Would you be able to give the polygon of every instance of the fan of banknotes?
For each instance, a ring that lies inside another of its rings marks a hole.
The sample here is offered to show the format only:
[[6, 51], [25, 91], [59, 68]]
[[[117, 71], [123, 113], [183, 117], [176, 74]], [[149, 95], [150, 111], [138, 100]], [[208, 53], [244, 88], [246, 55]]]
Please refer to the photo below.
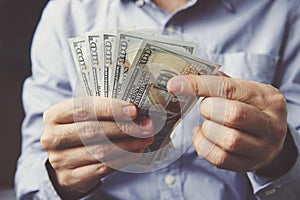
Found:
[[152, 32], [148, 33], [136, 31], [109, 31], [105, 32], [89, 32], [79, 37], [69, 39], [70, 47], [81, 85], [87, 96], [99, 96], [120, 99], [134, 104], [138, 109], [140, 115], [147, 116], [151, 118], [154, 124], [155, 141], [145, 151], [145, 156], [141, 159], [141, 163], [148, 165], [154, 161], [160, 161], [166, 158], [167, 154], [165, 149], [169, 149], [172, 145], [170, 135], [175, 127], [197, 101], [196, 97], [177, 96], [167, 91], [167, 83], [173, 76], [192, 74], [198, 75], [203, 74], [214, 74], [219, 70], [219, 66], [213, 63], [202, 59], [196, 56], [197, 52], [198, 44], [190, 41], [186, 41], [179, 37], [162, 35]]

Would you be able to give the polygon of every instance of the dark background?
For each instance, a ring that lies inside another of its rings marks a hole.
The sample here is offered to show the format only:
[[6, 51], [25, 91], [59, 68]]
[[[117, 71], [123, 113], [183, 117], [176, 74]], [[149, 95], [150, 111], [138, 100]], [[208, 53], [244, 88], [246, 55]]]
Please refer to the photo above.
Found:
[[21, 139], [20, 134], [20, 127], [24, 115], [21, 102], [21, 92], [22, 84], [25, 78], [30, 75], [30, 61], [29, 57], [30, 53], [30, 47], [32, 36], [41, 13], [42, 9], [46, 2], [46, 0], [0, 0], [0, 96], [0, 112], [1, 110], [0, 119], [1, 130], [0, 145], [0, 188], [13, 188], [13, 181], [17, 159], [20, 153], [20, 143]]

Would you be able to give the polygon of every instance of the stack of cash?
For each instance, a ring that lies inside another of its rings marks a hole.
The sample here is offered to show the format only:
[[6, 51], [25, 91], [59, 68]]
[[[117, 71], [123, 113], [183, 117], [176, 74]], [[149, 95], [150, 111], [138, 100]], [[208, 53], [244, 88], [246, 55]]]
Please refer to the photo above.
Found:
[[151, 118], [154, 124], [155, 141], [150, 145], [146, 152], [158, 152], [144, 159], [143, 163], [147, 163], [161, 160], [166, 157], [166, 152], [160, 150], [167, 146], [171, 146], [170, 134], [179, 122], [196, 102], [198, 98], [191, 96], [177, 96], [168, 92], [166, 87], [168, 80], [175, 76], [191, 74], [197, 75], [204, 74], [214, 74], [218, 71], [219, 67], [213, 63], [206, 61], [195, 56], [197, 50], [198, 44], [175, 37], [159, 35], [152, 33], [148, 34], [135, 31], [121, 31], [117, 32], [89, 32], [82, 36], [69, 39], [69, 42], [72, 54], [78, 73], [80, 82], [87, 96], [99, 96], [120, 99], [134, 104], [138, 109], [140, 116], [147, 116]]

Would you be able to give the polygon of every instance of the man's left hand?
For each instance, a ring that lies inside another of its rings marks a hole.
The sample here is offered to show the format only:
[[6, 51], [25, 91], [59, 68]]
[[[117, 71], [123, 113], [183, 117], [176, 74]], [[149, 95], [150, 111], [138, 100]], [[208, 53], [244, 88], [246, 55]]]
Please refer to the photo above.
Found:
[[271, 164], [274, 159], [279, 155], [283, 148], [287, 130], [287, 115], [286, 100], [283, 94], [277, 89], [272, 86], [251, 81], [241, 80], [223, 76], [193, 75], [175, 77], [168, 82], [168, 91], [180, 96], [189, 96], [194, 95], [198, 97], [205, 97], [200, 104], [200, 113], [206, 119], [200, 128], [200, 126], [194, 129], [193, 144], [198, 154], [214, 165], [220, 168], [229, 170], [242, 172], [259, 170]]

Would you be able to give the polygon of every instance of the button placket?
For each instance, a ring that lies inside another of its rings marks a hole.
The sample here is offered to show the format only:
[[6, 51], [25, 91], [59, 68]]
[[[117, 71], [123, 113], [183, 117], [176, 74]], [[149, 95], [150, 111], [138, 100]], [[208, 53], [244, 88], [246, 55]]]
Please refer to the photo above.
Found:
[[159, 187], [160, 197], [160, 199], [184, 199], [181, 186], [180, 173], [181, 169], [180, 168], [180, 162], [175, 162], [170, 165], [169, 166], [162, 169], [156, 173], [157, 177], [157, 183]]
[[164, 180], [167, 185], [170, 186], [174, 185], [176, 181], [176, 179], [173, 175], [169, 174], [165, 176]]
[[166, 25], [165, 31], [166, 29], [166, 34], [170, 35], [174, 35], [176, 31], [176, 27], [173, 25], [168, 25], [167, 27]]

